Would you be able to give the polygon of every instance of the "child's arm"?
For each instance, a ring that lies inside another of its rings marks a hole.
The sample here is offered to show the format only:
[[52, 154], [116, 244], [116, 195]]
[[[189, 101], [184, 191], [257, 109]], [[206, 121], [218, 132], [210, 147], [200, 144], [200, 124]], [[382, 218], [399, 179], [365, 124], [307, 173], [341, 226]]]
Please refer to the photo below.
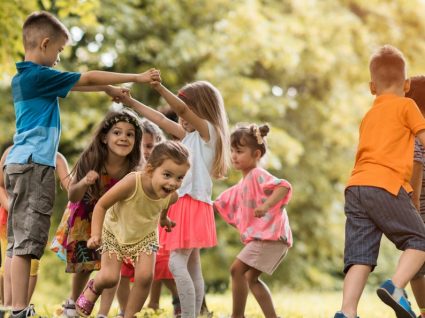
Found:
[[[136, 185], [136, 179], [137, 175], [135, 173], [131, 173], [126, 176], [115, 185], [99, 199], [94, 208], [92, 217], [91, 230], [91, 236], [86, 245], [90, 248], [96, 248], [100, 246], [101, 242], [101, 236], [103, 224], [106, 212], [109, 208], [113, 206], [116, 202], [125, 200], [131, 196], [134, 192]], [[128, 222], [132, 222], [129, 219]]]
[[156, 81], [151, 84], [161, 95], [178, 116], [182, 118], [193, 126], [199, 133], [202, 139], [209, 141], [210, 137], [208, 128], [207, 121], [203, 119], [198, 116], [179, 98], [159, 82]]
[[71, 180], [70, 173], [68, 163], [66, 159], [62, 154], [58, 152], [56, 158], [56, 173], [61, 185], [61, 188], [67, 192], [70, 184], [70, 178]]
[[86, 174], [86, 176], [77, 182], [76, 177], [75, 175], [71, 180], [68, 190], [68, 197], [69, 201], [74, 202], [76, 202], [81, 201], [89, 186], [94, 184], [99, 177], [99, 175], [96, 171], [92, 170]]
[[168, 208], [178, 200], [178, 196], [177, 193], [174, 193], [170, 199], [170, 200], [169, 204], [167, 208], [161, 211], [160, 218], [160, 226], [162, 227], [166, 227], [165, 230], [167, 232], [171, 232], [172, 228], [177, 224], [170, 219], [169, 219], [167, 214], [168, 212]]
[[184, 139], [185, 133], [184, 129], [180, 125], [173, 121], [167, 118], [165, 115], [158, 111], [147, 106], [131, 97], [128, 93], [123, 96], [121, 96], [119, 100], [124, 104], [130, 107], [149, 120], [156, 124], [162, 129], [168, 133], [180, 139]]
[[89, 71], [81, 74], [80, 78], [76, 84], [74, 85], [73, 90], [78, 90], [79, 87], [90, 86], [97, 86], [115, 84], [130, 82], [147, 83], [151, 82], [154, 80], [160, 79], [159, 71], [153, 68], [143, 73], [137, 74], [123, 73], [119, 73], [100, 71]]
[[266, 200], [263, 204], [253, 210], [256, 217], [263, 217], [269, 209], [273, 207], [287, 195], [290, 189], [284, 186], [280, 186], [275, 189], [274, 189], [272, 193]]
[[6, 149], [1, 157], [0, 162], [0, 205], [6, 209], [7, 211], [8, 207], [8, 199], [7, 192], [5, 188], [4, 180], [4, 176], [3, 169], [4, 163], [9, 152], [11, 147], [10, 147]]

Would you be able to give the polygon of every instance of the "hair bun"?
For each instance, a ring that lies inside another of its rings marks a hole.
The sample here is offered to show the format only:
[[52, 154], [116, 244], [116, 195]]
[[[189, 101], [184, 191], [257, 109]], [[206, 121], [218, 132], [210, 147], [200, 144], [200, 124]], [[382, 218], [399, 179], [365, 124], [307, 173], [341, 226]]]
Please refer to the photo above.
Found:
[[269, 126], [267, 125], [269, 124], [264, 124], [258, 127], [258, 128], [262, 137], [266, 137], [268, 134], [270, 130]]

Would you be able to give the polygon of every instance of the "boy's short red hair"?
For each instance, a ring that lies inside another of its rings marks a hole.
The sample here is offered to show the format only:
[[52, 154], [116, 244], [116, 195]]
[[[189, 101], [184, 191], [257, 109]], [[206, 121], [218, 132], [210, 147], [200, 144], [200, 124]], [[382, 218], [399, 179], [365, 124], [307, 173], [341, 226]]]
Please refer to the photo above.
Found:
[[406, 78], [406, 64], [405, 59], [401, 51], [394, 47], [390, 45], [385, 45], [380, 48], [371, 56], [369, 66], [371, 77], [372, 82], [374, 82], [376, 86], [382, 89], [384, 88], [388, 88], [395, 85], [403, 85]]

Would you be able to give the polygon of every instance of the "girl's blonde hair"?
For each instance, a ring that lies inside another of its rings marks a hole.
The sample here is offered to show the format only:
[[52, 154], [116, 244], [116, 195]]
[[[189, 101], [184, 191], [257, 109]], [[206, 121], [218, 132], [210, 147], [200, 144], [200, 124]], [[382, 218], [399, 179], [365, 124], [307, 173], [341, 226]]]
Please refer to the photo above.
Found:
[[180, 90], [178, 95], [196, 115], [212, 124], [218, 137], [216, 143], [215, 156], [212, 168], [211, 174], [214, 178], [219, 179], [225, 176], [230, 165], [229, 140], [228, 118], [225, 111], [223, 98], [217, 88], [207, 81], [197, 81], [186, 85]]

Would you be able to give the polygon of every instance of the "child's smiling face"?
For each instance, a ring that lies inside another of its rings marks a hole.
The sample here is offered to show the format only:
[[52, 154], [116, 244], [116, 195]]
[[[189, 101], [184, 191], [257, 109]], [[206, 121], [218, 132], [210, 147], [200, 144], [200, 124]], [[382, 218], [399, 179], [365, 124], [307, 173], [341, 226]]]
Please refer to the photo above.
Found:
[[159, 198], [164, 198], [176, 191], [178, 189], [179, 189], [189, 168], [189, 164], [178, 164], [170, 159], [166, 159], [163, 163], [152, 172], [152, 189], [154, 194]]
[[130, 123], [123, 121], [114, 124], [105, 136], [104, 141], [108, 148], [108, 152], [115, 155], [119, 157], [125, 157], [130, 154], [133, 149], [135, 142], [135, 137], [136, 131], [134, 126]]

